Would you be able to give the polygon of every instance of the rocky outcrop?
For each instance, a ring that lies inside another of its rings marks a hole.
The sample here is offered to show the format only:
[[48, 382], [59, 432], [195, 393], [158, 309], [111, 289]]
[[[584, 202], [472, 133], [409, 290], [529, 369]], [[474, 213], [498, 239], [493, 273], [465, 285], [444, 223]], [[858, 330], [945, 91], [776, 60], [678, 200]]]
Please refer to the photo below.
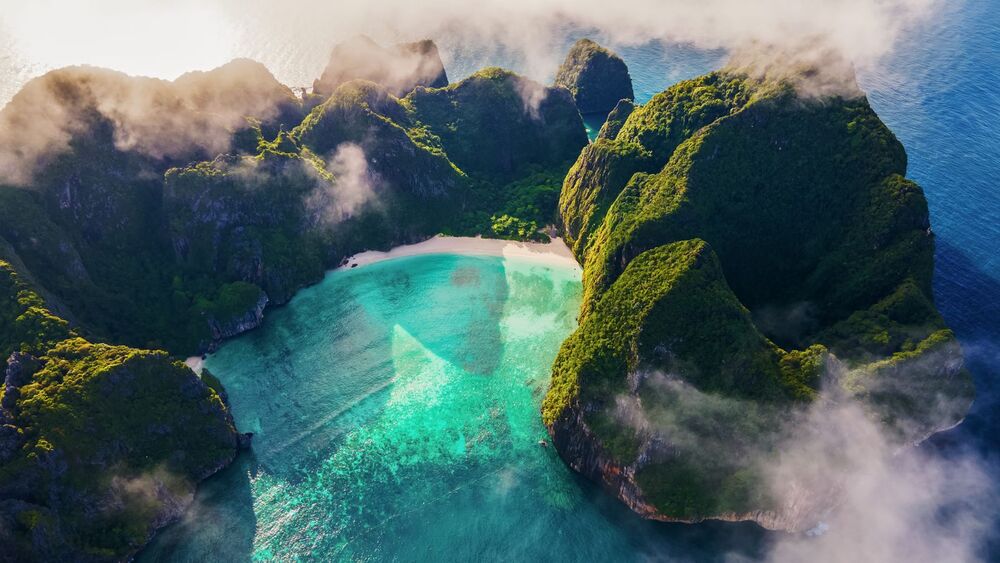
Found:
[[501, 68], [489, 68], [478, 71], [463, 81], [442, 89], [432, 90], [417, 89], [404, 100], [417, 119], [438, 137], [450, 160], [469, 176], [503, 182], [513, 180], [532, 168], [564, 171], [587, 143], [586, 131], [569, 95], [565, 90], [548, 87]]
[[341, 85], [352, 80], [359, 79], [375, 82], [397, 97], [402, 97], [418, 86], [437, 88], [449, 85], [447, 75], [435, 42], [428, 40], [399, 44], [386, 49], [365, 36], [358, 36], [334, 47], [328, 63], [321, 76], [313, 84], [313, 93], [322, 97], [328, 97]]
[[931, 302], [933, 244], [923, 192], [904, 176], [906, 153], [861, 95], [819, 101], [801, 97], [790, 82], [757, 79], [729, 70], [682, 82], [634, 110], [626, 104], [598, 140], [584, 150], [564, 182], [559, 208], [568, 239], [584, 266], [584, 291], [579, 327], [561, 347], [543, 406], [543, 419], [561, 456], [574, 468], [600, 482], [641, 515], [664, 521], [752, 520], [766, 527], [796, 531], [808, 528], [838, 500], [837, 469], [821, 467], [830, 480], [800, 475], [774, 480], [770, 464], [804, 442], [825, 444], [814, 437], [846, 432], [837, 426], [844, 404], [857, 411], [854, 423], [874, 426], [889, 450], [905, 447], [962, 420], [973, 398], [972, 378], [962, 367], [960, 347]]
[[17, 403], [21, 396], [20, 387], [30, 382], [32, 376], [39, 366], [38, 360], [30, 355], [15, 351], [7, 360], [2, 392], [0, 400], [0, 464], [6, 463], [15, 457], [23, 445], [26, 439], [22, 430], [17, 427], [14, 423], [17, 417]]
[[175, 521], [192, 501], [196, 484], [229, 464], [244, 440], [237, 434], [227, 407], [213, 389], [165, 352], [91, 343], [77, 336], [16, 273], [0, 261], [0, 313], [0, 347], [13, 351], [6, 361], [0, 396], [0, 539], [4, 546], [0, 560], [35, 561], [58, 560], [114, 561], [133, 555], [159, 528]]
[[652, 520], [693, 524], [710, 520], [730, 522], [754, 522], [766, 529], [795, 532], [805, 531], [815, 527], [838, 501], [840, 488], [834, 485], [821, 490], [786, 497], [782, 506], [772, 509], [763, 509], [743, 511], [721, 511], [708, 517], [700, 516], [685, 517], [663, 512], [652, 503], [636, 480], [636, 475], [648, 460], [641, 456], [633, 463], [624, 465], [603, 447], [600, 439], [588, 426], [582, 411], [578, 406], [568, 411], [574, 414], [558, 421], [552, 427], [553, 444], [564, 461], [574, 470], [603, 486], [606, 490], [639, 515]]
[[[232, 462], [240, 441], [224, 403], [191, 371], [165, 354], [70, 339], [49, 350], [29, 385], [22, 385], [0, 431], [0, 521], [15, 521], [4, 549], [22, 561], [46, 560], [50, 558], [98, 561], [120, 560], [134, 554], [158, 529], [175, 521], [192, 502], [196, 484]], [[14, 357], [8, 372], [5, 404], [15, 379], [23, 380], [24, 357]], [[14, 451], [6, 447], [12, 433], [16, 441]]]
[[223, 319], [211, 314], [207, 320], [211, 331], [213, 343], [216, 344], [226, 339], [258, 327], [263, 319], [263, 314], [269, 300], [265, 292], [259, 290], [259, 296], [249, 309], [229, 315]]
[[622, 99], [616, 104], [614, 108], [608, 115], [597, 136], [597, 139], [614, 139], [621, 130], [628, 118], [636, 107], [635, 103], [629, 99]]
[[626, 64], [618, 55], [588, 39], [579, 39], [571, 48], [556, 75], [555, 85], [569, 90], [572, 94], [581, 113], [586, 114], [606, 113], [612, 110], [621, 99], [634, 100], [632, 83]]

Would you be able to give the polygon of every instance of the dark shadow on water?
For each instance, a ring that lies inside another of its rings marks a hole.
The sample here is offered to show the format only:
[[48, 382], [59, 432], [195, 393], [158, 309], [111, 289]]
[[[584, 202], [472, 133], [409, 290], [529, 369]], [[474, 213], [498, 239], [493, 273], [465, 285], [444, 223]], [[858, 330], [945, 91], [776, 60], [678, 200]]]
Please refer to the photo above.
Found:
[[204, 562], [206, 554], [212, 554], [212, 562], [242, 562], [251, 560], [257, 523], [254, 511], [250, 479], [257, 472], [257, 461], [252, 451], [244, 451], [239, 453], [231, 465], [203, 482], [199, 488], [192, 505], [180, 521], [160, 531], [153, 540], [135, 559], [140, 563], [171, 562]]
[[784, 534], [770, 532], [751, 522], [736, 523], [709, 521], [697, 524], [669, 523], [643, 519], [598, 485], [575, 473], [574, 478], [587, 502], [609, 522], [613, 522], [628, 538], [634, 550], [634, 559], [650, 561], [693, 562], [719, 562], [757, 560], [763, 559], [773, 541]]
[[1000, 398], [996, 392], [1000, 373], [1000, 281], [981, 269], [957, 247], [939, 239], [937, 253], [937, 266], [934, 282], [935, 297], [938, 308], [962, 344], [967, 367], [974, 376], [976, 387], [976, 402], [964, 423], [952, 431], [940, 434], [931, 443], [945, 451], [950, 447], [973, 447], [983, 454], [997, 451], [1000, 446]]
[[[954, 458], [972, 454], [980, 460], [994, 483], [1000, 483], [1000, 465], [997, 452], [1000, 447], [1000, 396], [997, 391], [1000, 378], [1000, 281], [983, 270], [959, 248], [939, 239], [937, 244], [936, 261], [937, 266], [934, 280], [935, 300], [940, 311], [962, 344], [967, 369], [972, 373], [976, 387], [976, 399], [969, 414], [961, 425], [949, 431], [937, 434], [927, 441], [924, 447], [942, 456]], [[982, 557], [987, 561], [1000, 560], [1000, 521], [994, 520]]]

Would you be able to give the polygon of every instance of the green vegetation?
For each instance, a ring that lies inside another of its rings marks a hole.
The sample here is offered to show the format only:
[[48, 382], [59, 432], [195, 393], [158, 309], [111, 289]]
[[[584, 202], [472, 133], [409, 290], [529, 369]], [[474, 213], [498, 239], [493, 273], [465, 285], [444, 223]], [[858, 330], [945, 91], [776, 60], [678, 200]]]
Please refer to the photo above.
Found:
[[972, 387], [957, 345], [930, 299], [933, 247], [923, 192], [904, 176], [906, 152], [861, 96], [822, 100], [800, 98], [789, 83], [753, 80], [735, 71], [722, 71], [677, 84], [635, 110], [626, 105], [569, 170], [560, 198], [560, 215], [570, 244], [584, 265], [584, 291], [580, 327], [564, 344], [554, 364], [551, 387], [543, 403], [543, 418], [558, 446], [590, 428], [589, 446], [604, 462], [633, 468], [641, 497], [665, 517], [690, 520], [773, 508], [755, 472], [756, 462], [772, 453], [790, 413], [817, 397], [823, 376], [855, 397], [904, 444], [960, 421], [972, 398]]
[[42, 354], [56, 343], [70, 337], [73, 333], [66, 321], [52, 314], [45, 306], [42, 298], [26, 284], [7, 262], [0, 261], [0, 304], [0, 353], [5, 359], [16, 351], [36, 355]]
[[[301, 103], [258, 64], [239, 60], [218, 71], [188, 74], [174, 82], [141, 82], [178, 111], [162, 124], [163, 107], [155, 113], [157, 150], [121, 143], [121, 124], [102, 113], [89, 80], [126, 92], [142, 80], [92, 69], [59, 70], [38, 80], [2, 111], [65, 116], [73, 121], [66, 147], [50, 153], [29, 186], [0, 186], [0, 353], [11, 376], [0, 392], [0, 542], [17, 560], [121, 560], [135, 553], [156, 529], [176, 518], [189, 501], [197, 483], [232, 460], [238, 442], [219, 381], [206, 371], [202, 380], [173, 358], [205, 350], [214, 340], [253, 327], [264, 302], [281, 303], [352, 253], [418, 241], [439, 232], [538, 239], [539, 228], [553, 223], [564, 173], [587, 139], [571, 97], [500, 69], [489, 69], [447, 88], [418, 89], [402, 100], [374, 82], [345, 80], [324, 99], [313, 95]], [[258, 113], [214, 123], [214, 118], [244, 104]], [[187, 148], [190, 132], [204, 127], [212, 142]], [[416, 57], [436, 56], [432, 43], [404, 46]], [[230, 153], [217, 156], [213, 142], [231, 133]]]
[[[113, 123], [95, 115], [28, 188], [0, 187], [0, 257], [23, 267], [41, 293], [66, 308], [66, 316], [96, 339], [187, 354], [207, 348], [219, 330], [252, 312], [262, 290], [271, 303], [280, 304], [352, 253], [417, 241], [437, 233], [540, 239], [539, 228], [554, 223], [556, 202], [564, 173], [586, 141], [583, 125], [569, 97], [501, 69], [488, 69], [448, 88], [418, 89], [402, 101], [372, 82], [357, 80], [345, 82], [288, 130], [254, 117], [234, 134], [233, 153], [202, 162], [192, 149], [193, 163], [155, 160], [142, 152], [118, 149]], [[343, 161], [338, 152], [345, 146], [355, 147], [365, 162]], [[286, 108], [278, 118], [293, 119], [295, 112]], [[188, 82], [211, 78], [193, 75]]]
[[616, 54], [606, 49], [589, 39], [581, 39], [574, 43], [556, 74], [555, 85], [566, 89], [572, 93], [581, 114], [604, 113], [611, 111], [620, 100], [634, 100], [634, 95], [630, 76], [624, 61]]
[[500, 68], [486, 68], [460, 82], [438, 89], [417, 89], [400, 102], [409, 109], [413, 119], [422, 123], [440, 140], [441, 146], [455, 164], [472, 178], [508, 182], [541, 169], [563, 173], [587, 143], [586, 132], [571, 99], [564, 91], [551, 89]]
[[724, 116], [741, 109], [751, 96], [750, 86], [745, 80], [722, 73], [713, 73], [670, 87], [630, 113], [613, 138], [603, 136], [585, 149], [568, 173], [561, 193], [559, 206], [567, 242], [582, 262], [592, 233], [599, 227], [609, 207], [637, 172], [653, 173], [662, 169], [679, 144], [703, 127]]
[[566, 342], [554, 365], [552, 386], [543, 403], [543, 421], [552, 426], [573, 399], [596, 403], [626, 391], [625, 373], [653, 370], [678, 376], [705, 393], [725, 393], [735, 397], [764, 401], [781, 401], [813, 398], [818, 382], [819, 363], [814, 360], [825, 352], [822, 347], [789, 356], [758, 331], [747, 311], [726, 284], [719, 261], [703, 240], [686, 240], [658, 247], [637, 256], [575, 333]]
[[0, 311], [0, 354], [11, 355], [5, 387], [0, 388], [0, 499], [0, 523], [11, 523], [0, 532], [7, 554], [19, 560], [64, 559], [118, 560], [136, 552], [164, 520], [174, 518], [190, 499], [198, 482], [227, 464], [236, 452], [236, 433], [229, 414], [218, 393], [199, 380], [186, 366], [170, 358], [166, 352], [92, 343], [76, 335], [67, 322], [50, 312], [42, 298], [5, 262], [0, 262], [0, 288], [7, 306]]

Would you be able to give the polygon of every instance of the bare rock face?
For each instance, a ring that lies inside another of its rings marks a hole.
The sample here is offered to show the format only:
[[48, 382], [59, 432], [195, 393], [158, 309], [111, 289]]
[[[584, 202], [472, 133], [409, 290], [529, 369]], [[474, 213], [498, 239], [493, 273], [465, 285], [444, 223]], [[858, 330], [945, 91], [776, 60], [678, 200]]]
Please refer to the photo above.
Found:
[[267, 294], [259, 289], [257, 300], [246, 310], [234, 312], [228, 316], [220, 317], [211, 316], [208, 320], [213, 340], [218, 342], [258, 327], [263, 319], [263, 312], [269, 301]]
[[634, 100], [634, 96], [631, 79], [626, 64], [618, 55], [588, 39], [581, 39], [573, 45], [556, 75], [555, 85], [567, 89], [573, 94], [580, 112], [584, 114], [606, 113], [611, 111], [621, 99]]
[[325, 97], [331, 95], [340, 85], [355, 79], [363, 79], [377, 83], [396, 96], [401, 97], [419, 85], [434, 88], [448, 86], [448, 79], [436, 45], [430, 40], [399, 44], [386, 49], [365, 36], [359, 36], [335, 46], [331, 54], [330, 61], [319, 79], [314, 81], [312, 93]]

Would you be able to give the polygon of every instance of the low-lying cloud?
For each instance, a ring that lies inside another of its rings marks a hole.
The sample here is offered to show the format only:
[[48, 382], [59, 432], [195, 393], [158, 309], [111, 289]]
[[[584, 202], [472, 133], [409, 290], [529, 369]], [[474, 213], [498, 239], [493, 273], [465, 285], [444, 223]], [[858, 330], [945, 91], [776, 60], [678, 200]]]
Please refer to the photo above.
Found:
[[981, 560], [980, 550], [997, 516], [998, 491], [990, 475], [990, 464], [973, 453], [946, 458], [920, 448], [903, 448], [887, 440], [880, 428], [853, 402], [810, 410], [800, 432], [781, 445], [781, 453], [768, 468], [772, 489], [793, 490], [797, 487], [828, 488], [836, 493], [837, 504], [812, 532], [784, 538], [773, 545], [767, 560], [783, 563], [809, 560], [818, 563], [847, 561], [870, 562], [906, 561], [912, 563], [965, 562]]
[[316, 188], [306, 197], [306, 207], [319, 222], [329, 226], [340, 222], [353, 216], [367, 203], [375, 198], [378, 175], [370, 169], [364, 150], [359, 145], [352, 143], [343, 143], [336, 148], [328, 161], [327, 170], [332, 176], [332, 181], [316, 181]]
[[75, 67], [58, 70], [30, 82], [0, 113], [0, 183], [22, 185], [31, 183], [36, 173], [58, 155], [67, 152], [73, 137], [99, 135], [103, 124], [110, 125], [113, 144], [119, 150], [136, 152], [155, 160], [210, 158], [229, 150], [234, 131], [248, 127], [247, 116], [269, 121], [280, 113], [283, 104], [294, 103], [292, 92], [277, 82], [262, 65], [249, 61], [235, 61], [213, 71], [188, 73], [172, 82], [157, 79], [132, 77], [114, 71], [87, 67]]
[[[245, 56], [260, 60], [289, 84], [306, 85], [322, 73], [333, 45], [364, 32], [383, 44], [432, 38], [441, 46], [446, 65], [458, 57], [483, 65], [505, 61], [536, 80], [549, 81], [563, 57], [568, 37], [587, 34], [616, 47], [656, 41], [729, 51], [737, 64], [756, 73], [774, 75], [797, 65], [818, 69], [799, 85], [803, 92], [820, 96], [855, 92], [853, 69], [874, 65], [894, 48], [905, 31], [934, 13], [938, 0], [701, 0], [628, 0], [609, 10], [604, 0], [484, 0], [475, 4], [457, 0], [337, 2], [294, 0], [279, 5], [263, 1], [214, 0], [209, 11], [198, 3], [181, 2], [175, 10], [190, 10], [201, 22], [210, 13], [214, 23], [200, 31], [233, 38], [224, 44], [194, 38], [208, 61]], [[172, 83], [151, 79], [124, 80], [118, 73], [77, 68], [62, 71], [62, 77], [32, 82], [0, 115], [0, 182], [24, 184], [51, 156], [65, 150], [69, 140], [92, 123], [78, 111], [83, 103], [114, 124], [115, 145], [160, 159], [183, 158], [195, 148], [209, 158], [228, 149], [229, 133], [249, 115], [267, 120], [290, 91], [273, 80], [266, 69], [245, 63], [226, 73], [194, 73]], [[127, 48], [136, 55], [129, 59], [155, 76], [173, 73], [174, 66], [159, 63], [171, 56], [181, 38], [154, 32], [157, 19], [138, 17], [143, 7], [114, 0], [98, 0], [86, 10], [65, 12], [41, 0], [16, 5], [0, 17], [0, 29], [8, 35], [0, 44], [0, 60], [16, 61], [21, 67], [44, 68], [77, 60], [70, 54], [56, 49], [51, 41], [39, 41], [37, 21], [53, 22], [65, 51], [96, 35], [113, 38], [119, 29], [129, 29], [130, 42], [98, 41], [107, 50]], [[535, 111], [540, 102], [536, 91], [523, 91], [527, 111]], [[78, 63], [106, 60], [86, 49]], [[58, 20], [72, 13], [72, 25]], [[140, 33], [146, 20], [151, 32]]]
[[[857, 67], [871, 66], [892, 50], [909, 27], [933, 15], [937, 0], [753, 0], [707, 0], [693, 3], [683, 0], [626, 0], [610, 8], [604, 0], [548, 0], [540, 3], [528, 0], [485, 0], [473, 3], [456, 0], [428, 0], [424, 2], [401, 2], [394, 0], [331, 3], [318, 0], [292, 0], [279, 8], [258, 0], [246, 17], [235, 13], [245, 7], [245, 3], [222, 2], [234, 19], [240, 20], [247, 42], [262, 34], [273, 39], [287, 33], [289, 37], [277, 40], [284, 45], [296, 36], [299, 42], [292, 47], [300, 61], [318, 57], [309, 50], [326, 45], [326, 54], [334, 43], [361, 32], [383, 42], [432, 38], [442, 46], [445, 57], [476, 58], [481, 66], [499, 60], [516, 61], [518, 68], [535, 79], [549, 80], [563, 57], [567, 35], [585, 34], [613, 45], [633, 45], [656, 41], [731, 51], [780, 52], [785, 57], [807, 52], [812, 60], [819, 53], [848, 61]], [[311, 14], [306, 22], [298, 15], [303, 13]]]
[[[163, 17], [142, 17], [152, 8], [119, 0], [95, 0], [84, 9], [66, 10], [51, 0], [18, 3], [1, 15], [15, 41], [25, 48], [24, 58], [37, 57], [43, 68], [119, 60], [105, 54], [129, 48], [127, 71], [169, 78], [176, 76], [176, 62], [163, 62], [169, 52], [186, 61], [194, 60], [200, 50], [208, 66], [240, 56], [262, 61], [289, 85], [310, 85], [326, 65], [332, 46], [358, 34], [366, 34], [384, 44], [430, 38], [442, 45], [446, 64], [455, 58], [474, 59], [479, 66], [507, 60], [534, 79], [549, 80], [564, 55], [567, 36], [585, 34], [617, 46], [659, 41], [734, 52], [765, 46], [790, 54], [806, 51], [833, 53], [856, 66], [868, 67], [890, 52], [914, 23], [928, 20], [942, 0], [700, 0], [626, 0], [611, 7], [603, 0], [484, 0], [472, 3], [461, 0], [330, 2], [323, 0], [290, 0], [278, 4], [264, 0], [222, 0], [173, 3], [170, 10], [171, 19], [199, 23], [179, 47], [176, 35], [159, 30]], [[38, 40], [38, 36], [60, 37], [67, 51], [82, 43], [87, 45], [78, 61], [72, 52], [57, 52], [50, 40]]]
[[[771, 520], [771, 525], [796, 529], [797, 533], [775, 535], [764, 559], [780, 563], [803, 561], [828, 562], [852, 561], [869, 562], [903, 561], [921, 563], [975, 561], [981, 559], [981, 550], [1000, 514], [995, 464], [972, 452], [946, 455], [900, 439], [900, 433], [881, 424], [870, 406], [842, 393], [835, 383], [836, 373], [826, 376], [827, 387], [815, 401], [797, 410], [775, 410], [754, 402], [702, 392], [677, 377], [658, 372], [633, 374], [629, 392], [619, 395], [611, 408], [615, 419], [634, 428], [644, 443], [641, 458], [649, 460], [678, 451], [697, 464], [739, 459], [763, 480], [762, 489], [780, 510]], [[733, 561], [744, 560], [742, 556], [731, 555]]]

